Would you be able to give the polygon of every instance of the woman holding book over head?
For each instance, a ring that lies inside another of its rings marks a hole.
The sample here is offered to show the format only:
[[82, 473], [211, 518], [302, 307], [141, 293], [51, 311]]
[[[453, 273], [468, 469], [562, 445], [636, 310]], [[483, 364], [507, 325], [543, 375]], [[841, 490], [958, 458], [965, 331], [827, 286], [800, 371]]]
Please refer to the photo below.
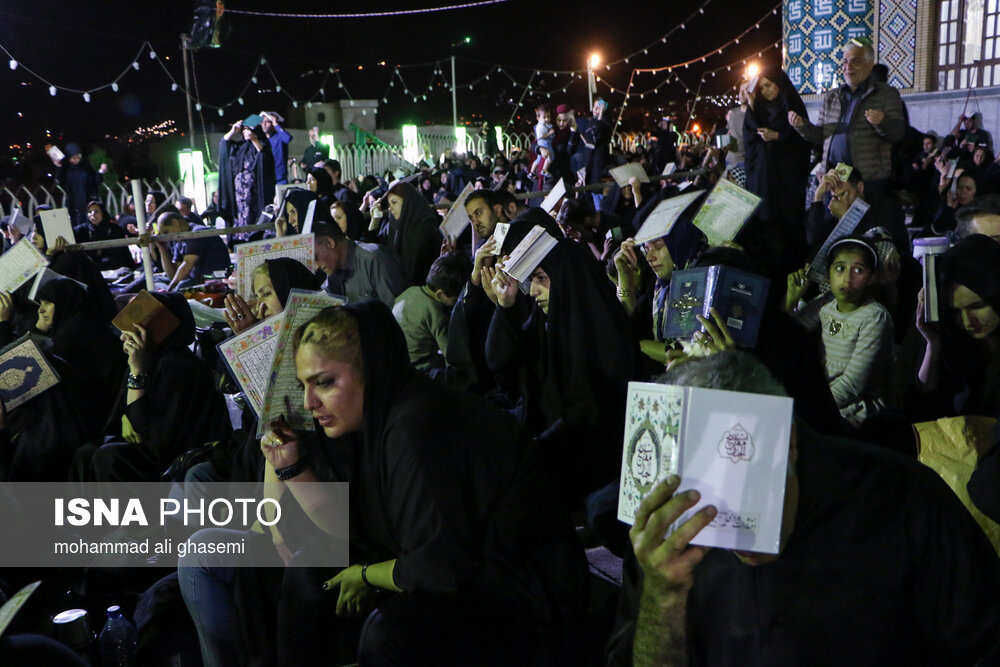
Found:
[[105, 321], [110, 322], [118, 312], [114, 299], [100, 269], [85, 252], [68, 252], [64, 250], [68, 240], [61, 237], [50, 239], [46, 236], [44, 225], [40, 216], [36, 215], [33, 220], [34, 226], [30, 239], [35, 248], [47, 257], [50, 263], [48, 269], [62, 276], [72, 279], [85, 285], [96, 310]]
[[637, 352], [629, 319], [616, 298], [613, 286], [583, 246], [569, 239], [560, 239], [530, 273], [530, 297], [534, 302], [526, 321], [523, 308], [513, 306], [522, 298], [516, 281], [499, 268], [483, 267], [483, 282], [489, 281], [497, 304], [486, 340], [486, 359], [504, 387], [515, 388], [518, 398], [517, 414], [529, 433], [538, 439], [552, 478], [562, 485], [559, 494], [573, 504], [618, 476], [623, 429], [625, 391], [628, 381], [636, 378]]
[[[196, 557], [179, 568], [181, 590], [197, 627], [206, 664], [236, 664], [235, 655], [263, 664], [324, 665], [357, 658], [361, 664], [571, 665], [565, 630], [575, 617], [581, 562], [574, 550], [568, 524], [549, 496], [532, 448], [513, 419], [479, 399], [430, 380], [411, 368], [402, 332], [385, 304], [368, 301], [324, 310], [297, 331], [294, 342], [297, 377], [316, 433], [300, 433], [277, 421], [262, 442], [268, 478], [281, 487], [282, 503], [298, 504], [325, 534], [336, 540], [343, 531], [316, 511], [330, 500], [320, 482], [350, 482], [349, 567], [329, 570], [300, 567], [263, 570], [214, 568]], [[284, 551], [286, 563], [296, 557]]]
[[940, 416], [969, 415], [997, 416], [1000, 412], [1000, 245], [987, 236], [977, 234], [967, 237], [938, 258], [940, 323], [924, 323], [925, 295], [921, 290], [916, 317], [916, 326], [926, 342], [925, 352], [918, 372], [917, 385], [922, 392], [936, 392], [935, 403], [946, 408]]
[[121, 336], [128, 369], [121, 423], [123, 442], [114, 442], [81, 450], [74, 464], [77, 477], [83, 481], [114, 481], [118, 482], [157, 481], [177, 455], [210, 442], [223, 440], [232, 432], [224, 400], [216, 388], [211, 369], [188, 348], [195, 340], [195, 323], [191, 309], [183, 295], [174, 292], [150, 294], [143, 292], [137, 298], [153, 298], [170, 314], [156, 317], [156, 321], [173, 320], [172, 324], [154, 330], [135, 324], [132, 331], [124, 331]]

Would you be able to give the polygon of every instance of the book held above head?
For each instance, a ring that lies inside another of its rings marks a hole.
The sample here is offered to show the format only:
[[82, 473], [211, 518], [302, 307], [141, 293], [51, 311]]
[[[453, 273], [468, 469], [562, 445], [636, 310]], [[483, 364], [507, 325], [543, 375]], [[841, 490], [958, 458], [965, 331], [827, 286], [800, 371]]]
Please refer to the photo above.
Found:
[[792, 399], [787, 397], [660, 384], [631, 382], [628, 387], [618, 518], [625, 523], [633, 523], [640, 501], [667, 475], [681, 476], [687, 488], [700, 491], [701, 502], [677, 519], [670, 532], [708, 504], [718, 509], [717, 517], [693, 540], [691, 544], [772, 554], [779, 553], [783, 505], [792, 423]]

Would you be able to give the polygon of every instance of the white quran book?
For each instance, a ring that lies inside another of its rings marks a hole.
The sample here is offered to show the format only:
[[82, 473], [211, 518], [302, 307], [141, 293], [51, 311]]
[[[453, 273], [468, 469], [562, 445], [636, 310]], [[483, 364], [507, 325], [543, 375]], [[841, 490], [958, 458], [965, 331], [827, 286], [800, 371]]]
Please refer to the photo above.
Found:
[[525, 282], [534, 270], [557, 243], [556, 239], [546, 232], [543, 227], [536, 225], [514, 249], [511, 253], [502, 270], [519, 283]]
[[60, 236], [64, 238], [67, 244], [71, 245], [76, 244], [76, 241], [68, 209], [66, 208], [61, 208], [57, 209], [38, 211], [44, 231], [47, 248], [53, 247]]
[[466, 200], [474, 190], [474, 183], [468, 183], [445, 215], [439, 227], [442, 235], [450, 241], [454, 241], [465, 229], [471, 222], [465, 207]]
[[709, 244], [715, 246], [733, 240], [760, 204], [761, 198], [722, 177], [716, 184], [695, 216], [693, 224], [705, 234]]
[[550, 192], [543, 200], [539, 207], [551, 215], [554, 215], [554, 211], [557, 210], [561, 201], [566, 195], [566, 191], [565, 182], [560, 178], [556, 183]]
[[0, 291], [12, 292], [32, 278], [42, 269], [48, 266], [48, 260], [38, 251], [28, 238], [23, 238], [0, 256]]
[[694, 192], [677, 195], [662, 200], [648, 215], [635, 236], [635, 243], [640, 244], [666, 236], [670, 233], [674, 225], [681, 215], [696, 199], [702, 195], [703, 191], [699, 190]]
[[661, 384], [630, 382], [628, 386], [618, 519], [631, 525], [640, 503], [657, 483], [672, 473], [681, 477], [680, 491], [697, 490], [701, 495], [700, 501], [671, 527], [668, 534], [708, 504], [718, 509], [715, 519], [690, 542], [695, 545], [778, 554], [792, 424], [792, 398]]
[[820, 285], [826, 277], [829, 250], [836, 241], [853, 233], [861, 219], [871, 206], [858, 197], [851, 205], [838, 222], [816, 254], [811, 263], [807, 278]]
[[649, 182], [649, 177], [646, 173], [644, 168], [637, 162], [631, 162], [608, 170], [610, 174], [620, 188], [624, 188], [633, 176], [637, 178], [641, 184]]

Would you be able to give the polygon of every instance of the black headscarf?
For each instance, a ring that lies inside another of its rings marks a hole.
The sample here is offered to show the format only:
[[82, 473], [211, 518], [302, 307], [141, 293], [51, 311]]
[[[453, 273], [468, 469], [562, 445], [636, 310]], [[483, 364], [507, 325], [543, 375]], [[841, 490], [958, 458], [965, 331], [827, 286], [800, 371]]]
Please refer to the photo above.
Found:
[[975, 234], [966, 238], [943, 254], [940, 261], [942, 283], [950, 286], [963, 285], [979, 296], [998, 313], [1000, 313], [1000, 244], [985, 235]]
[[618, 301], [611, 283], [584, 245], [568, 239], [561, 239], [542, 261], [541, 266], [551, 279], [548, 313], [546, 317], [545, 377], [540, 398], [543, 415], [549, 425], [563, 419], [575, 439], [593, 445], [580, 455], [587, 460], [579, 471], [579, 488], [593, 490], [611, 481], [619, 464], [623, 432], [627, 383], [637, 375], [637, 349], [628, 315]]
[[[85, 252], [66, 252], [57, 253], [52, 259], [48, 268], [56, 273], [84, 284], [95, 307], [105, 321], [109, 322], [118, 312], [109, 288], [99, 268]], [[41, 233], [45, 241], [45, 247], [48, 248], [55, 239], [50, 239], [46, 233], [40, 216], [35, 215], [34, 220], [35, 229]]]
[[180, 321], [180, 325], [166, 337], [153, 353], [159, 355], [168, 350], [174, 350], [187, 348], [194, 342], [196, 334], [196, 327], [194, 318], [191, 308], [183, 294], [176, 292], [155, 292], [150, 294], [168, 308]]
[[[403, 590], [430, 593], [470, 593], [486, 609], [502, 609], [528, 617], [552, 619], [556, 606], [567, 602], [576, 564], [562, 547], [564, 535], [551, 498], [542, 499], [551, 488], [541, 480], [541, 472], [515, 420], [479, 398], [427, 378], [411, 367], [404, 335], [388, 307], [377, 300], [339, 306], [357, 321], [364, 369], [364, 412], [362, 432], [330, 440], [316, 427], [323, 450], [333, 457], [352, 451], [353, 473], [361, 484], [351, 484], [351, 561], [397, 559], [393, 579]], [[444, 410], [450, 415], [446, 422], [439, 417]]]
[[500, 256], [509, 255], [524, 238], [536, 225], [543, 227], [548, 234], [557, 239], [564, 239], [564, 234], [552, 216], [541, 208], [536, 207], [529, 209], [520, 215], [511, 222], [501, 250]]
[[[343, 211], [347, 221], [347, 225], [344, 231], [348, 238], [352, 240], [358, 241], [362, 239], [368, 227], [368, 223], [365, 219], [359, 208], [350, 201], [337, 201], [338, 208]], [[336, 224], [331, 213], [330, 224]]]
[[[305, 189], [295, 188], [288, 191], [286, 195], [285, 202], [286, 208], [281, 213], [287, 216], [287, 203], [295, 207], [298, 217], [298, 225], [296, 232], [300, 232], [305, 222], [310, 203], [317, 199], [317, 194]], [[316, 211], [314, 215], [319, 214], [319, 206], [317, 202]]]
[[308, 174], [314, 177], [317, 183], [317, 189], [315, 194], [321, 199], [326, 198], [332, 199], [334, 192], [334, 186], [332, 178], [327, 170], [322, 167], [317, 168], [313, 167], [308, 170]]
[[85, 288], [74, 280], [59, 278], [44, 284], [37, 293], [37, 300], [51, 302], [55, 309], [53, 321], [48, 333], [52, 341], [51, 352], [62, 359], [77, 372], [64, 379], [69, 383], [74, 399], [81, 408], [80, 412], [89, 436], [100, 437], [116, 402], [119, 390], [124, 378], [126, 360], [121, 348], [121, 343], [109, 324], [101, 321], [99, 314], [94, 311], [90, 296]]
[[[766, 78], [777, 86], [779, 93], [775, 100], [765, 100], [758, 87], [753, 106], [744, 116], [744, 128], [746, 188], [764, 199], [756, 214], [765, 220], [781, 222], [787, 228], [785, 232], [796, 245], [802, 244], [797, 235], [801, 232], [799, 222], [805, 213], [803, 201], [808, 177], [810, 147], [807, 141], [788, 122], [788, 112], [793, 111], [804, 118], [807, 117], [804, 103], [785, 73], [778, 66], [768, 65], [761, 71], [761, 78]], [[778, 139], [765, 142], [757, 132], [761, 128], [768, 128], [778, 133]]]
[[410, 183], [400, 183], [393, 186], [394, 193], [402, 197], [402, 203], [399, 220], [392, 220], [392, 215], [388, 214], [389, 221], [387, 243], [395, 248], [401, 260], [404, 276], [409, 285], [421, 285], [425, 280], [430, 266], [439, 255], [442, 238], [438, 228], [438, 217], [422, 195]]
[[301, 289], [315, 291], [320, 289], [321, 283], [314, 273], [299, 261], [288, 258], [266, 259], [267, 270], [274, 290], [282, 306], [286, 306], [289, 293], [292, 289]]

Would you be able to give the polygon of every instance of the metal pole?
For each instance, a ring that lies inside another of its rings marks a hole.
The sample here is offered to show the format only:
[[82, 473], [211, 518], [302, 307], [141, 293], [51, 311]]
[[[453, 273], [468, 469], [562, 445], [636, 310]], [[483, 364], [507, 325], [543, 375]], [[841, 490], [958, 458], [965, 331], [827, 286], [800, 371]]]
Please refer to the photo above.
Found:
[[587, 78], [588, 100], [588, 108], [591, 109], [593, 108], [593, 92], [594, 76], [593, 71], [588, 57], [587, 66]]
[[[189, 146], [192, 153], [195, 148], [192, 103], [190, 91], [191, 89], [189, 67], [188, 59], [190, 55], [189, 45], [190, 43], [190, 37], [185, 34], [181, 34], [181, 40], [182, 56], [184, 72], [185, 86], [185, 93], [187, 104]], [[136, 199], [137, 204], [140, 200]]]
[[456, 71], [455, 56], [451, 54], [451, 89], [452, 97], [453, 119], [453, 128], [457, 128], [458, 123], [457, 116], [457, 99], [456, 76]]
[[[141, 235], [147, 234], [147, 225], [144, 201], [142, 197], [141, 183], [137, 180], [132, 180], [132, 194], [135, 207], [137, 222], [137, 226]], [[148, 292], [155, 292], [154, 275], [151, 252], [147, 245], [141, 248], [146, 284], [146, 288]]]

